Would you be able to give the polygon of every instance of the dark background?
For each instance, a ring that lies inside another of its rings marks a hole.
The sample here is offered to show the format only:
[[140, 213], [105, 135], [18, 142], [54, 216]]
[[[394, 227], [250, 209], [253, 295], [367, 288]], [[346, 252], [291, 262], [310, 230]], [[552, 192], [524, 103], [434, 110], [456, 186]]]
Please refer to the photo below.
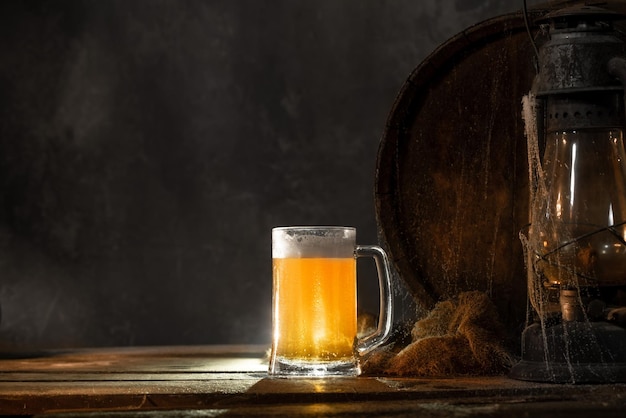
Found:
[[[229, 343], [266, 343], [270, 340], [271, 270], [270, 229], [274, 226], [296, 224], [336, 224], [357, 226], [359, 243], [378, 243], [373, 194], [377, 147], [396, 94], [411, 71], [440, 44], [474, 23], [522, 8], [521, 0], [110, 0], [4, 1], [0, 3], [0, 226], [0, 348]], [[360, 289], [364, 309], [376, 311], [375, 284], [367, 262]], [[398, 286], [401, 315], [411, 310], [405, 290]]]

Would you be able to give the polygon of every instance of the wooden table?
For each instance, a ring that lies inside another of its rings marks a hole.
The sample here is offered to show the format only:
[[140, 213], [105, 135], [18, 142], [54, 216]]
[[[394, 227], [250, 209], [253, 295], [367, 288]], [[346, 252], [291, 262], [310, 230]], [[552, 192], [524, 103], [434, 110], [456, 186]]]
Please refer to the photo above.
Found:
[[557, 385], [522, 382], [503, 377], [430, 379], [379, 377], [320, 379], [284, 379], [268, 378], [264, 347], [236, 346], [105, 348], [0, 355], [0, 415], [42, 415], [63, 417], [88, 416], [93, 417], [212, 416], [337, 416], [502, 417], [577, 417], [600, 416], [605, 417], [626, 417], [626, 384], [596, 385]]

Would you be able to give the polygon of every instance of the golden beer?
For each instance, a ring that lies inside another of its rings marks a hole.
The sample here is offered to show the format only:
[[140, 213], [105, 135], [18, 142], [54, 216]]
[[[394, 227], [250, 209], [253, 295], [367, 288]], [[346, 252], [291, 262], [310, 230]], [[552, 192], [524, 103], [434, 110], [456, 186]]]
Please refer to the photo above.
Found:
[[[360, 356], [383, 344], [390, 334], [392, 321], [391, 278], [389, 261], [383, 249], [377, 246], [356, 245], [356, 229], [351, 227], [313, 226], [272, 228], [273, 287], [273, 326], [272, 347], [269, 363], [268, 374], [275, 376], [302, 376], [313, 377], [336, 376], [357, 376], [360, 372]], [[380, 313], [377, 331], [357, 339], [357, 307], [356, 258], [370, 257], [375, 260], [379, 274], [380, 292]]]
[[273, 258], [274, 293], [274, 351], [284, 358], [298, 361], [333, 362], [352, 361], [354, 357], [354, 345], [357, 332], [356, 317], [356, 262], [354, 257], [348, 258]]

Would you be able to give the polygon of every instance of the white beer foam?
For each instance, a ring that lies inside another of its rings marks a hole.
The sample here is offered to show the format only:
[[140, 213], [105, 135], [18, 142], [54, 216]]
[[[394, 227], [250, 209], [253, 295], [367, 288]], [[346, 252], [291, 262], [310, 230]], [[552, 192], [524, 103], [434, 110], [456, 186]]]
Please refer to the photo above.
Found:
[[304, 226], [300, 227], [281, 227], [272, 229], [272, 258], [348, 258], [354, 257], [354, 251], [356, 243], [356, 229], [352, 227], [329, 227], [315, 226], [311, 227]]

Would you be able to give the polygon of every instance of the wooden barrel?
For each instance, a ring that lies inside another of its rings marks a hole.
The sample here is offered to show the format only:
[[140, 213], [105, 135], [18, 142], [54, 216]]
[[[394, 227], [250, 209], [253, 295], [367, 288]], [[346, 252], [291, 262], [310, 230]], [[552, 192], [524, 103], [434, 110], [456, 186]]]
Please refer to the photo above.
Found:
[[[378, 154], [375, 188], [376, 215], [383, 242], [398, 272], [420, 307], [428, 311], [436, 302], [469, 290], [481, 290], [489, 293], [514, 341], [524, 328], [526, 312], [526, 272], [519, 234], [528, 223], [528, 197], [529, 177], [521, 100], [529, 91], [535, 74], [534, 53], [524, 22], [523, 14], [519, 12], [497, 17], [471, 27], [443, 44], [413, 71], [403, 86], [390, 112]], [[573, 3], [560, 1], [529, 10], [531, 22], [548, 13]], [[601, 6], [620, 13], [626, 11], [626, 2], [612, 1]], [[623, 20], [616, 24], [623, 28]]]

